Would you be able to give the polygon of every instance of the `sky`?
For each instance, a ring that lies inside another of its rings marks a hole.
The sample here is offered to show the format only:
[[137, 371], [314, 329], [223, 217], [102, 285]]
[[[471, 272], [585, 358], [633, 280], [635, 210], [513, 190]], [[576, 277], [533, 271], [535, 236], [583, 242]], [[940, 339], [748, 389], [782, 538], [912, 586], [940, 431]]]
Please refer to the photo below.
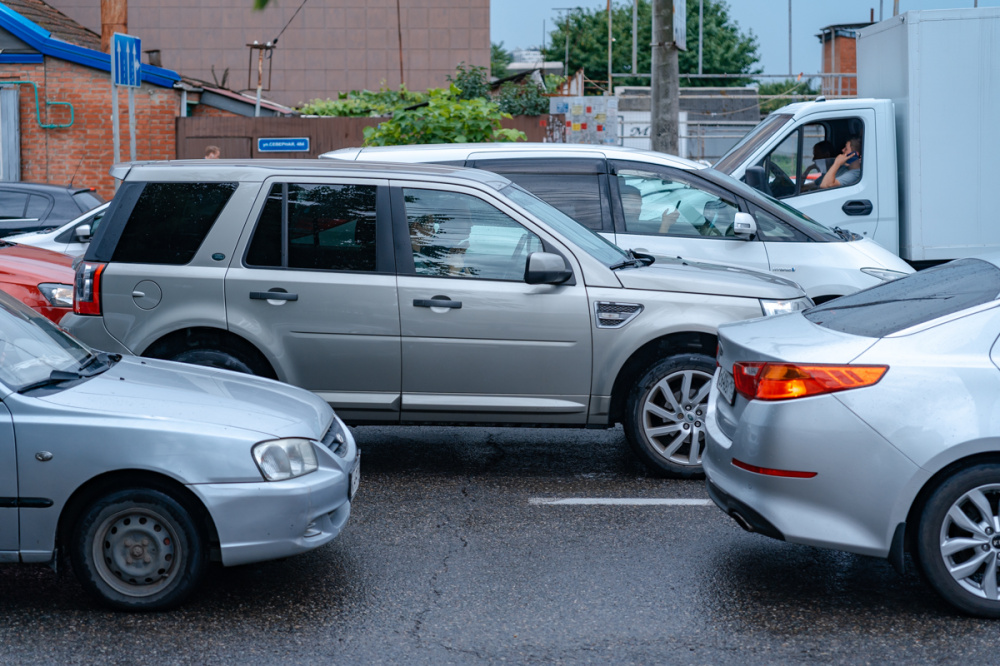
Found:
[[[892, 16], [893, 0], [835, 0], [828, 2], [813, 0], [791, 0], [792, 20], [792, 68], [794, 73], [814, 74], [821, 70], [820, 43], [816, 35], [822, 27], [834, 24], [867, 22], [874, 8], [875, 21], [879, 20], [880, 4], [885, 17]], [[543, 31], [550, 33], [561, 13], [554, 8], [562, 7], [605, 8], [607, 0], [491, 0], [491, 42], [503, 42], [505, 49], [536, 47], [542, 43]], [[789, 0], [727, 0], [731, 16], [743, 32], [752, 31], [758, 40], [761, 65], [765, 74], [786, 74], [789, 69]], [[901, 13], [909, 10], [972, 7], [975, 0], [899, 0]], [[1000, 7], [1000, 0], [979, 0], [979, 7]], [[631, 4], [630, 0], [617, 0], [615, 4]], [[697, 42], [688, 45], [689, 49], [697, 49]], [[699, 0], [686, 0], [697, 5]]]

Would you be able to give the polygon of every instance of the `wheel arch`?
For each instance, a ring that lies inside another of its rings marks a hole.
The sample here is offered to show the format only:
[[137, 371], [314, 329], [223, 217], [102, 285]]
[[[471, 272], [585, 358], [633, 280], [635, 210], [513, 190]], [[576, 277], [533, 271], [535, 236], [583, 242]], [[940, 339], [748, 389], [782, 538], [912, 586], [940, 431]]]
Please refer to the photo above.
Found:
[[650, 365], [660, 359], [680, 354], [700, 353], [715, 358], [717, 351], [718, 339], [716, 335], [711, 333], [690, 331], [692, 332], [676, 332], [651, 340], [632, 353], [620, 369], [613, 384], [609, 420], [611, 424], [620, 422], [623, 416], [628, 395], [631, 388]]
[[273, 379], [280, 379], [270, 358], [253, 343], [241, 336], [228, 330], [213, 327], [195, 326], [176, 330], [162, 336], [150, 344], [138, 354], [152, 358], [169, 359], [178, 352], [202, 346], [212, 346], [231, 349], [248, 356], [259, 363], [266, 372], [263, 376]]

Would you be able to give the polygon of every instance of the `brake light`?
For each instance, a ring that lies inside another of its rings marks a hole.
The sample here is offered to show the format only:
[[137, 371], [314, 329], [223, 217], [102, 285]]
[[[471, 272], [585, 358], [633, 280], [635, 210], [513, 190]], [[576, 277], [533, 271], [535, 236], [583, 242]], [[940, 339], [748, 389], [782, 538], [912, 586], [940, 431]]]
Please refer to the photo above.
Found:
[[736, 467], [758, 474], [770, 476], [789, 478], [812, 478], [817, 476], [817, 472], [785, 470], [762, 467], [749, 464], [732, 457], [731, 463]]
[[88, 262], [84, 261], [78, 266], [75, 277], [73, 310], [75, 314], [86, 315], [101, 315], [101, 276], [107, 264], [96, 262]]
[[750, 362], [737, 362], [733, 368], [734, 381], [736, 390], [749, 399], [768, 400], [784, 400], [823, 394], [874, 385], [880, 380], [889, 366], [855, 365], [797, 364]]

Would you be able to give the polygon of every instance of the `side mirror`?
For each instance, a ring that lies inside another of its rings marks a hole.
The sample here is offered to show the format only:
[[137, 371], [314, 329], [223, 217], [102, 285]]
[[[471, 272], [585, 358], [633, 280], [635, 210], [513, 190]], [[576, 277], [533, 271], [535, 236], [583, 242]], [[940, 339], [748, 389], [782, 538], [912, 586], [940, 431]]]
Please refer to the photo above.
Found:
[[735, 236], [749, 240], [757, 234], [757, 227], [755, 219], [751, 214], [742, 212], [736, 212], [733, 227], [733, 232]]
[[748, 186], [766, 194], [771, 195], [770, 188], [767, 181], [767, 176], [764, 168], [759, 166], [751, 166], [746, 169], [745, 180]]
[[74, 229], [74, 237], [77, 242], [86, 242], [90, 241], [92, 234], [90, 224], [81, 224]]
[[572, 278], [573, 274], [566, 264], [565, 260], [561, 255], [544, 252], [536, 252], [529, 255], [526, 264], [524, 280], [527, 284], [560, 284]]

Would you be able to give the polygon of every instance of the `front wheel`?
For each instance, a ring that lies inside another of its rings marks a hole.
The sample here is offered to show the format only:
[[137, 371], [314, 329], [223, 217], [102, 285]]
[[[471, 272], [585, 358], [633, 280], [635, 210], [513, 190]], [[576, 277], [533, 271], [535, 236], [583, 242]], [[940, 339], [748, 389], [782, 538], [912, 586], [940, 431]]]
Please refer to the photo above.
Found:
[[98, 500], [85, 509], [73, 533], [70, 552], [73, 569], [84, 588], [93, 595], [113, 607], [124, 610], [161, 610], [180, 604], [198, 585], [208, 566], [207, 547], [189, 511], [171, 496], [157, 490], [129, 489], [112, 493]]
[[983, 617], [1000, 618], [1000, 583], [997, 578], [1000, 567], [1000, 464], [981, 464], [958, 472], [949, 478], [931, 495], [920, 517], [917, 538], [918, 560], [927, 581], [944, 599], [964, 612]]
[[666, 476], [689, 479], [703, 477], [702, 456], [705, 445], [705, 420], [708, 398], [716, 365], [714, 359], [701, 354], [671, 356], [652, 365], [629, 394], [623, 424], [627, 440], [638, 457], [657, 473]]

